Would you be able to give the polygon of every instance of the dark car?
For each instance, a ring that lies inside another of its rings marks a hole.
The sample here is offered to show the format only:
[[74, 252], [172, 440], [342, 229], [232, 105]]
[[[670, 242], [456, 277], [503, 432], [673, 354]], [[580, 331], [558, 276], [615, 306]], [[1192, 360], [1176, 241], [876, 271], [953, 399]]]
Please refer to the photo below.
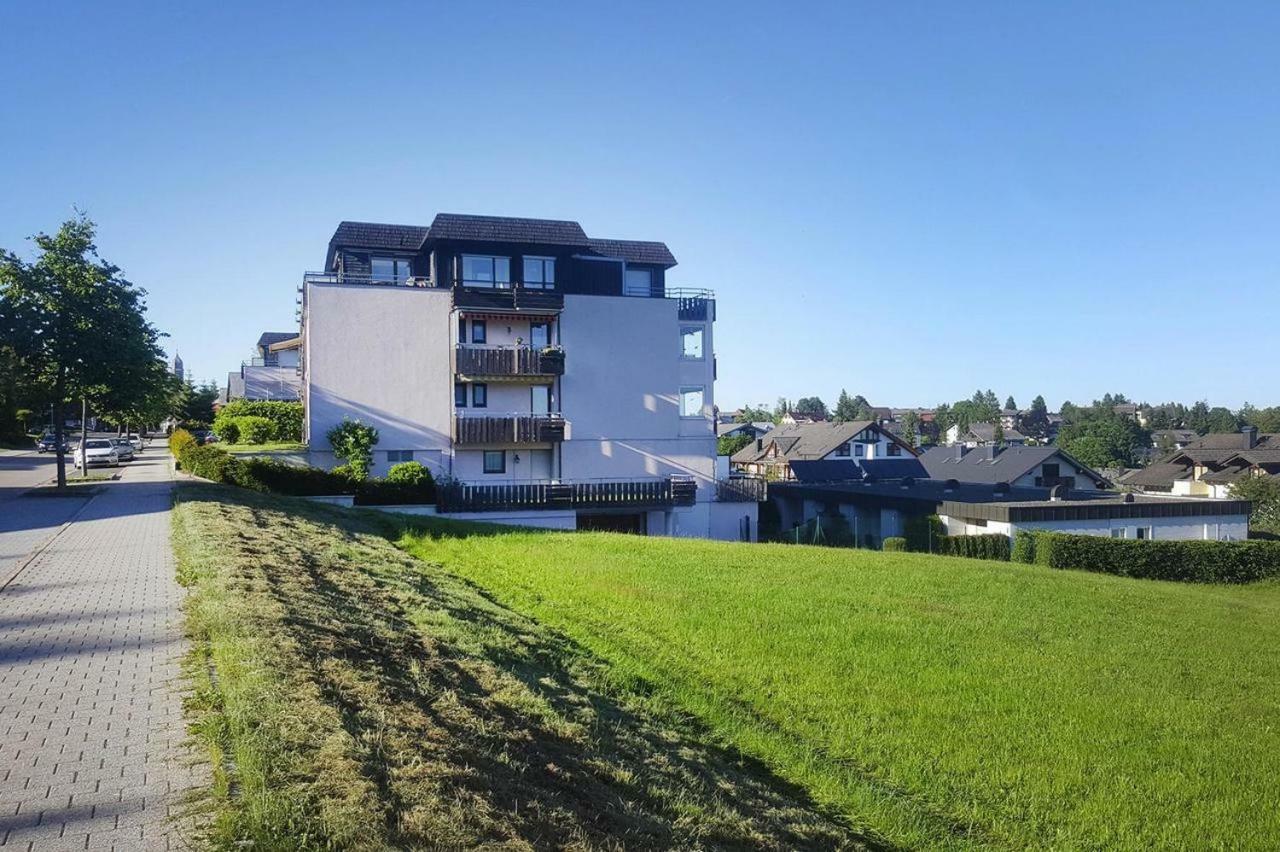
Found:
[[[36, 448], [39, 453], [52, 452], [56, 452], [58, 447], [56, 436], [52, 434], [45, 434], [36, 442]], [[69, 442], [64, 439], [63, 448], [63, 452], [70, 452], [70, 447]]]
[[203, 445], [213, 443], [218, 440], [216, 434], [209, 430], [198, 430], [192, 433], [193, 436], [199, 444]]

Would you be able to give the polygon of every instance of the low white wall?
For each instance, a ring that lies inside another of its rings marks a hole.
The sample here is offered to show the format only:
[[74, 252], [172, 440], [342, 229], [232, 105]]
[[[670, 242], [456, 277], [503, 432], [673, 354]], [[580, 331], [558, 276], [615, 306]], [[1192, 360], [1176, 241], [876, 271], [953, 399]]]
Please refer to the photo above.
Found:
[[1136, 518], [1029, 522], [1014, 523], [990, 521], [984, 526], [965, 523], [962, 519], [945, 516], [940, 517], [948, 535], [1001, 533], [1010, 536], [1019, 531], [1039, 530], [1081, 535], [1111, 536], [1113, 529], [1126, 529], [1126, 538], [1136, 539], [1136, 527], [1151, 527], [1154, 540], [1244, 540], [1248, 533], [1248, 518], [1242, 515], [1215, 515], [1195, 517]]

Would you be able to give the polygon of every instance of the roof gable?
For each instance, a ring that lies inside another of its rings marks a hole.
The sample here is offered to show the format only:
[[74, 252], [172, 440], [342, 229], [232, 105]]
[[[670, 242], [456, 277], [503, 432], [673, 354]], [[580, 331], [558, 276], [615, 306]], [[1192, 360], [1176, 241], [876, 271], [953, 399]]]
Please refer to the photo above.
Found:
[[429, 239], [557, 245], [588, 246], [588, 239], [580, 224], [574, 221], [440, 213], [434, 219], [430, 227]]
[[676, 260], [665, 243], [653, 241], [641, 241], [588, 238], [588, 246], [595, 252], [606, 257], [619, 258], [631, 263], [659, 265], [668, 268], [677, 265]]

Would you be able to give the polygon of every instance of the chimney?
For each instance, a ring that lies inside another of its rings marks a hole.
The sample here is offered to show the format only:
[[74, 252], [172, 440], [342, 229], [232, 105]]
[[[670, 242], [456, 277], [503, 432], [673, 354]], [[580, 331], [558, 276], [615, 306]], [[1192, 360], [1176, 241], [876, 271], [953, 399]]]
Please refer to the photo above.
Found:
[[963, 459], [967, 450], [964, 444], [958, 443], [952, 446], [953, 458], [957, 461]]
[[1244, 436], [1244, 449], [1252, 449], [1256, 446], [1257, 432], [1257, 427], [1253, 425], [1247, 425], [1240, 430]]
[[992, 461], [999, 455], [1000, 448], [993, 444], [986, 444], [981, 447], [979, 451], [981, 460]]
[[756, 442], [756, 448], [757, 452], [762, 451], [763, 447], [763, 438], [757, 438], [755, 444]]

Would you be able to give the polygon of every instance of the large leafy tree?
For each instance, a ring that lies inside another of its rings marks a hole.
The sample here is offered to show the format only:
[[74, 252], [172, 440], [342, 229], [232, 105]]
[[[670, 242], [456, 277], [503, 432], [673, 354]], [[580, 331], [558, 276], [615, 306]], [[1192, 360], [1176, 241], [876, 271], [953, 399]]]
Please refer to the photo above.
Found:
[[1109, 400], [1105, 397], [1087, 408], [1063, 405], [1063, 418], [1069, 417], [1059, 433], [1057, 443], [1069, 453], [1092, 467], [1133, 467], [1140, 461], [1141, 451], [1150, 446], [1150, 433], [1135, 422], [1114, 412], [1114, 396]]
[[793, 411], [794, 414], [810, 417], [819, 420], [826, 419], [828, 412], [827, 406], [818, 396], [800, 398], [795, 404]]
[[850, 396], [846, 390], [842, 389], [833, 413], [833, 419], [838, 422], [847, 422], [872, 419], [872, 408], [868, 401], [861, 395]]
[[1050, 428], [1047, 405], [1042, 395], [1037, 395], [1033, 400], [1028, 411], [1020, 420], [1021, 429], [1026, 434], [1038, 440], [1042, 440], [1047, 437]]
[[58, 437], [57, 472], [59, 487], [66, 487], [65, 457], [61, 450], [65, 402], [76, 398], [100, 404], [143, 393], [157, 375], [153, 365], [163, 357], [158, 333], [145, 317], [144, 292], [123, 277], [119, 268], [99, 258], [94, 241], [96, 227], [87, 217], [81, 215], [64, 223], [55, 235], [41, 233], [33, 238], [39, 256], [30, 264], [11, 252], [0, 249], [0, 295], [12, 316], [8, 342], [21, 361], [27, 380], [45, 390], [54, 407], [54, 429]]

